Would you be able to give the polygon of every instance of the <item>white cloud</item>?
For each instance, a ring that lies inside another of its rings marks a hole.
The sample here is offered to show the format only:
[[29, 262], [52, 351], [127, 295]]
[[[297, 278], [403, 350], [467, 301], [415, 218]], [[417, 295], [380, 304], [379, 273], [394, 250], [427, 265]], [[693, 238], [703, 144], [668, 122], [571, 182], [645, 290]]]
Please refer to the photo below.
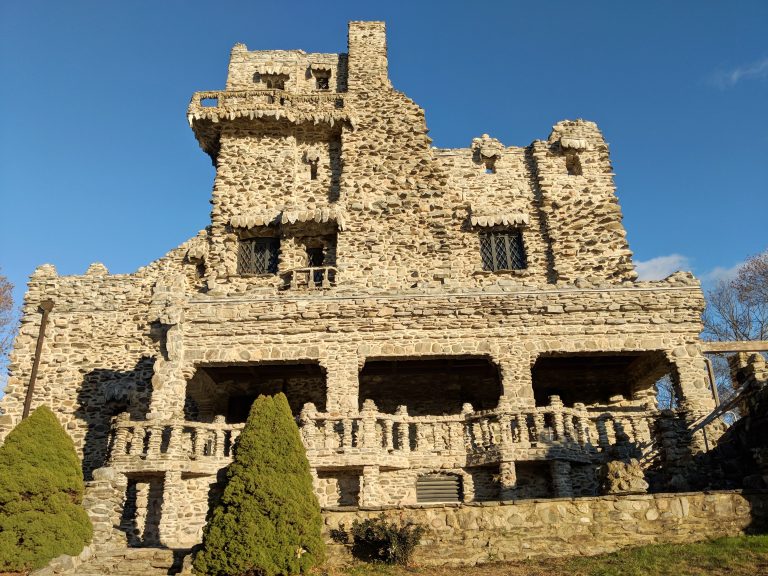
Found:
[[691, 266], [688, 258], [679, 254], [672, 254], [670, 255], [657, 257], [646, 261], [635, 262], [635, 266], [640, 280], [660, 280], [679, 270], [690, 270]]
[[734, 279], [739, 269], [743, 266], [744, 262], [740, 262], [729, 268], [718, 266], [706, 273], [702, 275], [702, 282], [716, 284], [722, 281], [727, 282]]
[[734, 86], [744, 80], [768, 78], [768, 57], [762, 59], [746, 65], [736, 67], [730, 70], [721, 70], [713, 74], [711, 78], [712, 82], [721, 88], [726, 88]]

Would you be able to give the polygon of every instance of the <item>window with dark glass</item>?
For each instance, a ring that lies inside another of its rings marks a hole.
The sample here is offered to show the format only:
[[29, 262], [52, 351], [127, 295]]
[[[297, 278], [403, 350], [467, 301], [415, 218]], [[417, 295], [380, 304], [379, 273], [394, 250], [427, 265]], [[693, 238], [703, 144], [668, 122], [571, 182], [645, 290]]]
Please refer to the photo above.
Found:
[[483, 269], [489, 271], [512, 270], [519, 270], [527, 268], [527, 261], [521, 232], [517, 229], [507, 231], [492, 231], [480, 233], [480, 246]]
[[277, 274], [278, 255], [280, 243], [279, 238], [269, 237], [258, 237], [241, 240], [239, 245], [238, 262], [238, 272], [241, 274]]

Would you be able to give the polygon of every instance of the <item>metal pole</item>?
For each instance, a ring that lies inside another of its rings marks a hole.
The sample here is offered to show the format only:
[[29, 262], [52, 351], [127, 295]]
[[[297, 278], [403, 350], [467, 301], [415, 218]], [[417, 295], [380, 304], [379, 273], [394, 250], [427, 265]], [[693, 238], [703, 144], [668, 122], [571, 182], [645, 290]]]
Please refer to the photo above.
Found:
[[23, 408], [22, 419], [26, 418], [29, 414], [32, 400], [34, 392], [34, 388], [40, 361], [47, 322], [49, 314], [52, 309], [54, 304], [52, 300], [45, 300], [40, 303], [39, 308], [42, 315], [37, 342], [32, 370]]
[[715, 403], [716, 407], [720, 406], [720, 401], [712, 363], [710, 359], [706, 356], [704, 356], [708, 372], [712, 393]]

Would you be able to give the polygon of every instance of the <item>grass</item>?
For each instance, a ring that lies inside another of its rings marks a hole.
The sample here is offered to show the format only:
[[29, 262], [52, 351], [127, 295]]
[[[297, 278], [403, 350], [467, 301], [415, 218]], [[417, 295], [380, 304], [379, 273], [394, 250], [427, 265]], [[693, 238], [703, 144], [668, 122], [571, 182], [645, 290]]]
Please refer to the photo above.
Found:
[[590, 557], [530, 560], [515, 562], [494, 563], [462, 568], [436, 567], [400, 567], [377, 564], [355, 564], [333, 572], [331, 576], [571, 576], [706, 576], [724, 574], [731, 576], [768, 576], [768, 535], [758, 535], [719, 539], [700, 543], [675, 545], [667, 544], [630, 548], [614, 553]]

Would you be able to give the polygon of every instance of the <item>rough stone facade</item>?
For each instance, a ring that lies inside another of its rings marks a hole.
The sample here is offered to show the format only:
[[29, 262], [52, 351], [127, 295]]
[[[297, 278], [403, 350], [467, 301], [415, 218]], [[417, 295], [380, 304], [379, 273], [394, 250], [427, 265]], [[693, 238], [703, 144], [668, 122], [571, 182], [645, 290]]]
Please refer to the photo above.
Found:
[[[408, 506], [445, 497], [465, 504], [515, 499], [598, 495], [600, 467], [610, 460], [641, 458], [653, 449], [655, 383], [666, 374], [673, 379], [684, 418], [693, 421], [714, 408], [699, 337], [704, 301], [698, 280], [683, 272], [657, 282], [637, 282], [621, 220], [607, 144], [594, 122], [559, 121], [546, 139], [518, 148], [483, 134], [461, 149], [432, 148], [422, 109], [389, 84], [384, 23], [351, 22], [347, 54], [317, 54], [300, 51], [249, 51], [241, 43], [232, 48], [226, 90], [194, 94], [188, 110], [189, 126], [216, 167], [210, 226], [166, 256], [131, 274], [110, 274], [102, 264], [93, 264], [83, 276], [59, 276], [52, 265], [41, 265], [31, 276], [3, 405], [3, 432], [21, 420], [25, 399], [52, 407], [80, 450], [89, 489], [114, 494], [96, 515], [108, 529], [96, 538], [136, 546], [192, 547], [199, 540], [206, 513], [251, 401], [260, 393], [285, 392], [298, 419], [322, 506]], [[36, 345], [42, 335], [39, 304], [53, 300], [34, 385], [30, 385]], [[438, 474], [438, 497], [423, 479]]]

